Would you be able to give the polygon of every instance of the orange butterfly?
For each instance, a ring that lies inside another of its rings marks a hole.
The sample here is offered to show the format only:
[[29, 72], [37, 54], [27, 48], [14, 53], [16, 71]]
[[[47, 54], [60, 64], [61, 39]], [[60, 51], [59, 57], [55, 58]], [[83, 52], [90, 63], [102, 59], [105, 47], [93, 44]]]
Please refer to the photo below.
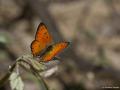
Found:
[[40, 59], [45, 62], [48, 61], [52, 60], [56, 55], [69, 45], [69, 42], [62, 42], [51, 45], [49, 45], [52, 41], [52, 37], [51, 36], [48, 32], [47, 27], [44, 25], [46, 24], [40, 23], [37, 30], [35, 37], [35, 39], [31, 44], [31, 51], [34, 57], [40, 56], [38, 57], [42, 58]]

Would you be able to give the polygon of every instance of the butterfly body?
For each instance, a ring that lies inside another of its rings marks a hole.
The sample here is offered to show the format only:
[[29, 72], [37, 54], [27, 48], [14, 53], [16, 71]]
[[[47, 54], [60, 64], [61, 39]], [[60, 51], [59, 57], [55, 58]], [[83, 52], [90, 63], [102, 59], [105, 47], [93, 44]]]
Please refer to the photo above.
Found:
[[[41, 56], [40, 57], [42, 62], [43, 60], [44, 62], [52, 60], [53, 58], [65, 48], [69, 45], [69, 42], [62, 42], [51, 45], [49, 45], [52, 41], [52, 37], [51, 36], [48, 32], [47, 27], [42, 23], [40, 23], [37, 30], [35, 37], [35, 41], [34, 39], [33, 42], [31, 44], [31, 50], [33, 57]], [[41, 52], [44, 51], [43, 53]]]

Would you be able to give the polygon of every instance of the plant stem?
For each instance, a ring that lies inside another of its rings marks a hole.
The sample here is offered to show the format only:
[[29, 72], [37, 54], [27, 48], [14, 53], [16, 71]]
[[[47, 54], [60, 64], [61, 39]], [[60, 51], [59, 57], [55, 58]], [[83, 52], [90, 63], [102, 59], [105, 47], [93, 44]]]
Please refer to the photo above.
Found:
[[9, 70], [5, 75], [5, 76], [1, 78], [3, 79], [0, 79], [0, 87], [2, 87], [9, 78], [14, 69], [16, 65], [16, 61], [9, 69]]

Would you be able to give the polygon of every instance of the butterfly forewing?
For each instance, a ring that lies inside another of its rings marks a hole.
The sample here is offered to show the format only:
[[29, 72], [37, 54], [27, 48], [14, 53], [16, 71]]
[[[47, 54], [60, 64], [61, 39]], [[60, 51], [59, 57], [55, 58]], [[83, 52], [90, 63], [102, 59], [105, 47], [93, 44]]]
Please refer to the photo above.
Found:
[[35, 39], [36, 40], [47, 45], [48, 44], [52, 41], [52, 38], [48, 31], [47, 27], [44, 25], [46, 24], [40, 23], [37, 30], [36, 34]]
[[31, 44], [31, 49], [33, 56], [38, 56], [41, 52], [44, 48], [45, 49], [48, 44], [52, 41], [52, 37], [51, 36], [48, 32], [47, 28], [46, 27], [43, 23], [40, 23], [37, 30], [35, 37], [35, 39]]

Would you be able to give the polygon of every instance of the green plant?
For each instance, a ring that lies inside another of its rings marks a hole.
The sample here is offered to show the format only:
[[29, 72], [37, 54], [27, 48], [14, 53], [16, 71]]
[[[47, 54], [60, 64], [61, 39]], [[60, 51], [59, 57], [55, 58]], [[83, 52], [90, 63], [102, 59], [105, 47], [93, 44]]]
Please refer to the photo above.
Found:
[[46, 84], [42, 78], [40, 74], [42, 72], [46, 70], [47, 68], [45, 64], [45, 62], [38, 62], [36, 59], [35, 61], [32, 55], [24, 55], [20, 57], [15, 61], [16, 62], [12, 65], [10, 65], [8, 71], [3, 78], [0, 79], [0, 87], [4, 85], [6, 81], [10, 80], [10, 85], [12, 89], [13, 90], [23, 90], [24, 88], [24, 84], [19, 73], [19, 67], [21, 67], [25, 69], [27, 71], [33, 74], [38, 80], [41, 86], [42, 90], [48, 90], [48, 88]]

